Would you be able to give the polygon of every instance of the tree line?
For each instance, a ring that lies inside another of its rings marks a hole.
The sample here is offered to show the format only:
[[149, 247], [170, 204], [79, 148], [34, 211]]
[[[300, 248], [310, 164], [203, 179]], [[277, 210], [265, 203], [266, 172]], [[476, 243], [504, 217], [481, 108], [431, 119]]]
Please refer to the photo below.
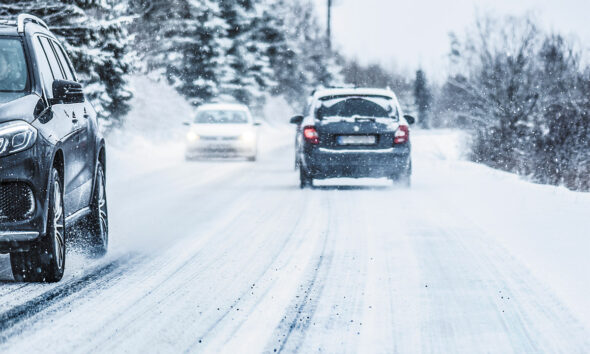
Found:
[[[318, 87], [348, 84], [360, 86], [390, 87], [398, 93], [410, 111], [414, 110], [413, 81], [379, 64], [361, 64], [355, 60], [345, 58], [329, 46], [323, 26], [317, 18], [317, 9], [312, 0], [0, 0], [0, 18], [13, 19], [20, 13], [31, 13], [45, 20], [51, 29], [62, 41], [72, 56], [75, 69], [104, 124], [115, 127], [121, 126], [130, 108], [129, 102], [132, 96], [128, 81], [130, 73], [141, 73], [165, 80], [195, 106], [213, 100], [235, 100], [253, 107], [261, 107], [268, 95], [282, 96], [296, 109], [302, 110], [311, 91]], [[421, 121], [425, 122], [431, 98], [423, 74], [416, 92]]]
[[540, 29], [531, 17], [511, 17], [499, 18], [487, 17], [478, 19], [474, 26], [463, 36], [451, 35], [451, 59], [454, 71], [442, 88], [438, 98], [437, 114], [445, 119], [448, 124], [466, 128], [473, 132], [472, 159], [490, 166], [530, 177], [534, 181], [545, 184], [564, 185], [571, 189], [590, 190], [590, 67], [583, 64], [583, 54], [574, 41], [556, 33], [548, 33]]
[[190, 102], [196, 105], [215, 99], [231, 98], [254, 107], [262, 105], [266, 95], [283, 95], [294, 107], [303, 105], [309, 92], [317, 86], [341, 82], [337, 55], [329, 49], [323, 29], [316, 17], [316, 10], [311, 0], [51, 0], [0, 0], [0, 18], [15, 19], [19, 13], [31, 13], [45, 20], [51, 29], [62, 41], [72, 56], [76, 70], [100, 116], [107, 125], [120, 126], [130, 109], [129, 73], [138, 72], [164, 79]]

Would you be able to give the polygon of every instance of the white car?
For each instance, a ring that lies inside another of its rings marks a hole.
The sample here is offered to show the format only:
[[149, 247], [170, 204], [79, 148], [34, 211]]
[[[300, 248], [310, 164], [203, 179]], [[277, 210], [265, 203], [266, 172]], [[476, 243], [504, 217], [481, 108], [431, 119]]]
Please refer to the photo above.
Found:
[[251, 161], [255, 161], [257, 157], [258, 134], [257, 128], [260, 124], [254, 121], [247, 106], [236, 104], [209, 104], [198, 107], [193, 121], [184, 124], [190, 127], [187, 136], [186, 159], [192, 159], [206, 157], [245, 157]]

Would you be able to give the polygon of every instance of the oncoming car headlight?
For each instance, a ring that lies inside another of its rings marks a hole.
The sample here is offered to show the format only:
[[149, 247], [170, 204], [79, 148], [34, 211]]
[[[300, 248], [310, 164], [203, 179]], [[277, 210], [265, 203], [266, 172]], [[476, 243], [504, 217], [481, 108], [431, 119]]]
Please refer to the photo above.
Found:
[[253, 143], [256, 139], [256, 134], [250, 131], [245, 131], [240, 137], [241, 141], [247, 143]]
[[0, 124], [0, 157], [6, 156], [12, 154], [26, 150], [32, 147], [35, 143], [37, 139], [37, 130], [32, 126], [26, 122], [22, 121], [16, 121], [14, 122]]
[[196, 133], [192, 131], [187, 134], [187, 140], [191, 142], [194, 142], [200, 139], [200, 136]]

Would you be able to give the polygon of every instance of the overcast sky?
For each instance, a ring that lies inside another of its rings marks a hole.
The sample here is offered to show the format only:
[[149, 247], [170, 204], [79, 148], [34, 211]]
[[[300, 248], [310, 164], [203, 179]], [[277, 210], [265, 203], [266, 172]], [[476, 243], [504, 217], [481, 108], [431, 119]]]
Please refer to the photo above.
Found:
[[[408, 0], [333, 0], [335, 3], [333, 13], [333, 35], [336, 47], [340, 49], [346, 54], [357, 58], [365, 62], [379, 61], [387, 65], [397, 65], [398, 69], [409, 72], [421, 66], [432, 76], [442, 80], [446, 66], [446, 56], [449, 50], [448, 32], [463, 33], [466, 27], [473, 23], [476, 14], [492, 13], [498, 15], [522, 15], [532, 11], [538, 19], [541, 25], [548, 29], [576, 37], [585, 49], [590, 49], [590, 0]], [[327, 0], [314, 0], [320, 8], [320, 12], [324, 17]]]

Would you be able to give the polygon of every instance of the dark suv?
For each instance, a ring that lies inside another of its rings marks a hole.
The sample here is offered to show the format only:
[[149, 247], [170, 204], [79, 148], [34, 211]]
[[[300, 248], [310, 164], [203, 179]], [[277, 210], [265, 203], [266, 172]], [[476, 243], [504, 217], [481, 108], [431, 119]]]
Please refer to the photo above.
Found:
[[312, 95], [306, 115], [293, 117], [290, 122], [297, 125], [296, 152], [296, 165], [300, 170], [300, 188], [311, 187], [314, 179], [345, 177], [359, 178], [366, 177], [385, 177], [409, 187], [412, 170], [410, 135], [409, 125], [414, 123], [414, 118], [403, 114], [399, 103], [394, 93], [389, 90], [352, 88], [320, 89]]
[[64, 272], [66, 251], [66, 239], [73, 231], [73, 225], [82, 232], [93, 255], [99, 256], [106, 253], [108, 241], [107, 207], [105, 189], [105, 143], [98, 130], [96, 112], [85, 97], [67, 53], [42, 20], [30, 15], [20, 15], [16, 22], [0, 21], [0, 253], [9, 253], [13, 273], [16, 280], [32, 282], [55, 282], [61, 279]]

